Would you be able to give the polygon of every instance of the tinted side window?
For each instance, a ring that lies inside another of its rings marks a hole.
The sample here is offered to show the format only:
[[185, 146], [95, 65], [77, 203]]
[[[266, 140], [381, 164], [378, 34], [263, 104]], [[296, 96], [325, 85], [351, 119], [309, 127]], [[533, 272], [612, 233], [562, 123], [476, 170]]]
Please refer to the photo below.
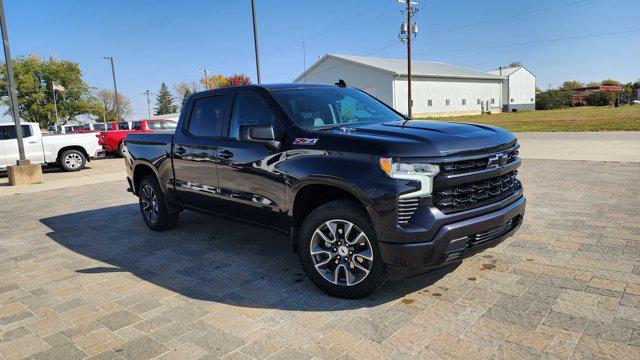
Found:
[[229, 132], [229, 138], [238, 138], [239, 127], [242, 125], [270, 125], [275, 126], [275, 118], [264, 102], [255, 94], [238, 94], [235, 99]]
[[195, 136], [204, 137], [214, 137], [219, 136], [222, 122], [224, 115], [225, 96], [214, 96], [204, 98], [196, 99], [193, 106], [188, 127], [188, 133]]
[[162, 128], [162, 122], [153, 121], [151, 122], [148, 121], [146, 124], [148, 130], [161, 130]]
[[134, 130], [142, 130], [142, 122], [140, 121], [134, 121], [132, 124], [133, 131]]
[[[15, 130], [15, 128], [12, 124], [11, 126], [2, 126], [0, 132], [0, 139], [15, 139], [17, 138]], [[29, 125], [23, 125], [21, 126], [22, 132], [23, 139], [24, 138], [31, 136], [31, 130]]]
[[120, 122], [117, 124], [118, 130], [129, 130], [129, 126], [128, 122]]

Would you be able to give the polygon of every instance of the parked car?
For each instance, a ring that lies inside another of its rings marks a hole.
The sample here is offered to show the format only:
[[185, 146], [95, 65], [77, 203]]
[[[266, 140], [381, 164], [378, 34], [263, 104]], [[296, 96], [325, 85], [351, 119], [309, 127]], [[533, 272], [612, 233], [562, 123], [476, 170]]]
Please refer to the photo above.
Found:
[[122, 157], [123, 156], [123, 141], [127, 134], [135, 132], [170, 131], [174, 131], [176, 127], [176, 122], [169, 120], [139, 120], [141, 121], [123, 122], [119, 122], [117, 125], [119, 130], [104, 131], [100, 133], [100, 141], [105, 151], [117, 154]]
[[174, 134], [127, 134], [125, 163], [130, 190], [138, 197], [142, 218], [150, 229], [160, 231], [176, 226], [180, 212], [186, 209], [239, 219], [273, 228], [288, 234], [305, 272], [316, 286], [334, 296], [356, 298], [368, 295], [382, 283], [388, 267], [436, 268], [496, 244], [513, 234], [522, 223], [526, 202], [517, 173], [519, 165], [517, 137], [504, 129], [485, 125], [410, 120], [370, 95], [356, 89], [325, 85], [280, 84], [232, 87], [197, 93], [188, 98]]
[[[26, 157], [33, 163], [49, 164], [56, 165], [66, 171], [77, 171], [83, 169], [87, 161], [104, 156], [104, 151], [98, 143], [97, 134], [79, 134], [51, 135], [43, 136], [37, 123], [26, 122], [21, 124], [22, 134]], [[4, 169], [8, 166], [16, 164], [19, 157], [18, 144], [16, 140], [15, 124], [3, 121], [0, 125], [0, 169]]]

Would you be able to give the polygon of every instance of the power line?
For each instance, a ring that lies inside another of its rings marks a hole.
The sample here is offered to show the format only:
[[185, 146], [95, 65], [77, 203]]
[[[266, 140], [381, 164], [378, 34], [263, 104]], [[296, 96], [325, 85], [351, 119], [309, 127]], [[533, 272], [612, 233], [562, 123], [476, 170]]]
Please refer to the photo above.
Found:
[[607, 36], [618, 35], [636, 32], [640, 32], [640, 29], [630, 29], [630, 30], [614, 32], [594, 34], [581, 35], [569, 37], [550, 39], [540, 40], [525, 42], [502, 45], [498, 45], [486, 47], [471, 48], [463, 49], [450, 50], [446, 51], [422, 53], [418, 53], [415, 55], [434, 55], [464, 52], [486, 50], [492, 49], [513, 47], [530, 45], [564, 41]]
[[348, 21], [343, 21], [343, 23], [328, 30], [317, 34], [321, 37], [314, 39], [316, 40], [307, 41], [307, 45], [312, 45], [326, 38], [328, 33], [329, 34], [339, 30], [342, 30], [353, 27], [371, 19], [380, 17], [391, 13], [397, 11], [395, 7], [389, 10], [382, 13], [377, 14], [370, 18], [367, 17], [379, 9], [372, 10], [358, 16], [359, 21], [354, 21], [351, 19]]
[[488, 19], [456, 26], [452, 27], [438, 29], [428, 32], [431, 34], [439, 33], [448, 31], [457, 30], [473, 27], [489, 23], [496, 22], [518, 17], [525, 16], [536, 13], [554, 9], [594, 0], [576, 0], [547, 7], [535, 9], [514, 14], [505, 16]]

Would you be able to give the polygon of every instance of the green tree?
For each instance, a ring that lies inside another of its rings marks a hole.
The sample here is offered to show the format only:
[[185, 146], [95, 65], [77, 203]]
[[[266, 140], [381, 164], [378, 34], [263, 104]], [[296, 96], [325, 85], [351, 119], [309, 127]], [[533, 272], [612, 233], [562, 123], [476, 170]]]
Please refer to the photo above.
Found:
[[578, 81], [574, 80], [570, 81], [565, 81], [560, 88], [560, 90], [573, 90], [575, 89], [584, 87], [584, 84]]
[[[57, 60], [51, 57], [47, 60], [32, 54], [26, 57], [22, 56], [14, 59], [13, 63], [19, 108], [22, 119], [38, 123], [42, 128], [56, 123], [52, 83], [65, 87], [65, 92], [56, 92], [56, 99], [58, 117], [63, 124], [76, 119], [79, 115], [91, 114], [96, 116], [100, 114], [100, 108], [95, 97], [91, 93], [89, 85], [82, 78], [82, 74], [77, 63], [66, 60]], [[0, 67], [0, 92], [3, 96], [2, 103], [7, 107], [5, 114], [9, 113], [10, 100], [7, 95], [6, 67], [3, 62]]]
[[186, 89], [186, 91], [184, 91], [181, 104], [181, 107], [185, 105], [184, 104], [188, 98], [192, 93], [190, 89]]
[[585, 85], [588, 87], [596, 87], [602, 85], [600, 84], [602, 83], [593, 81], [588, 83]]
[[571, 106], [571, 99], [574, 92], [573, 91], [550, 90], [536, 94], [536, 110], [542, 110], [557, 109], [569, 107]]
[[161, 85], [159, 92], [156, 99], [155, 115], [161, 115], [173, 113], [177, 112], [177, 107], [174, 103], [173, 97], [166, 84], [163, 82]]
[[624, 86], [623, 84], [615, 80], [610, 79], [606, 79], [601, 82], [601, 85], [606, 86]]
[[619, 99], [621, 95], [621, 91], [607, 90], [601, 90], [599, 91], [594, 91], [590, 93], [587, 97], [587, 104], [590, 106], [603, 106], [614, 105], [617, 99]]

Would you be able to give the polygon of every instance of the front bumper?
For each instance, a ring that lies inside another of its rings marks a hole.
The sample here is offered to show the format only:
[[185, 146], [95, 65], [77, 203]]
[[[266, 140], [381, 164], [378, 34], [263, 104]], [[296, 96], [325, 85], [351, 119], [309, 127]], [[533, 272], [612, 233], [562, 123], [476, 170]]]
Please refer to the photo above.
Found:
[[410, 243], [395, 243], [380, 241], [379, 245], [383, 261], [390, 265], [406, 267], [431, 268], [439, 267], [475, 253], [488, 247], [494, 246], [510, 236], [517, 230], [522, 222], [526, 205], [525, 197], [521, 197], [507, 206], [498, 210], [474, 217], [444, 225], [431, 238], [424, 242]]

